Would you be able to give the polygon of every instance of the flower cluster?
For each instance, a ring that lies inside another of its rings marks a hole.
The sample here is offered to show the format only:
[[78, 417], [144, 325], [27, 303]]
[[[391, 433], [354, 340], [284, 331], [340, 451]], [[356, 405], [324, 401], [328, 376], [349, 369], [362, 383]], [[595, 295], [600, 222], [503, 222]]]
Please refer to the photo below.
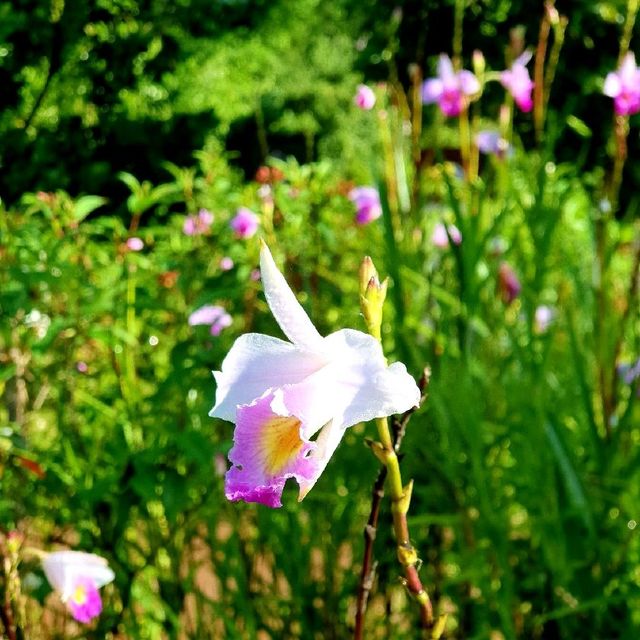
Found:
[[209, 211], [207, 209], [201, 208], [197, 214], [187, 216], [183, 225], [183, 231], [185, 235], [191, 236], [204, 234], [208, 233], [213, 222], [214, 218], [213, 214]]

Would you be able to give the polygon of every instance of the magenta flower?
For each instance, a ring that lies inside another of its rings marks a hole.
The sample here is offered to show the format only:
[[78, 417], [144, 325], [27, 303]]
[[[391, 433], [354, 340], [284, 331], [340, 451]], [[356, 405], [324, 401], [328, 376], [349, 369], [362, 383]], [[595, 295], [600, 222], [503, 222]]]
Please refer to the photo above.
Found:
[[502, 159], [508, 155], [512, 155], [513, 151], [507, 140], [500, 136], [500, 134], [494, 131], [482, 130], [476, 136], [476, 144], [480, 152], [487, 155], [495, 155], [497, 158]]
[[237, 237], [245, 239], [253, 236], [257, 231], [260, 223], [257, 214], [245, 207], [240, 207], [237, 211], [236, 216], [231, 220], [230, 225]]
[[294, 478], [300, 486], [299, 499], [303, 499], [319, 478], [350, 425], [401, 412], [419, 404], [420, 391], [402, 363], [387, 365], [379, 342], [363, 332], [346, 329], [321, 337], [277, 268], [267, 247], [263, 243], [260, 262], [265, 295], [273, 315], [290, 342], [257, 333], [245, 334], [238, 338], [222, 363], [221, 371], [213, 372], [217, 383], [216, 402], [209, 415], [235, 423], [234, 445], [228, 455], [232, 465], [225, 478], [225, 494], [230, 501], [258, 502], [271, 507], [281, 507], [281, 495], [287, 479]]
[[356, 206], [356, 222], [361, 225], [367, 224], [380, 217], [382, 212], [379, 194], [376, 188], [364, 186], [365, 187], [356, 187], [349, 192], [348, 197]]
[[191, 236], [204, 234], [209, 232], [210, 227], [213, 222], [214, 218], [213, 214], [209, 211], [207, 209], [201, 208], [197, 215], [190, 215], [186, 217], [183, 226], [183, 231], [185, 235]]
[[446, 226], [442, 223], [438, 223], [435, 227], [432, 236], [432, 241], [435, 246], [439, 248], [445, 248], [449, 246], [449, 236], [450, 236], [454, 244], [459, 245], [462, 241], [462, 236], [460, 230], [454, 225], [448, 225]]
[[141, 251], [144, 247], [144, 243], [142, 239], [138, 237], [131, 237], [127, 239], [126, 244], [127, 248], [131, 251], [135, 251], [136, 252]]
[[507, 262], [502, 262], [499, 267], [498, 274], [498, 286], [505, 304], [510, 304], [518, 297], [521, 291], [521, 284], [513, 268]]
[[437, 102], [444, 115], [449, 117], [458, 116], [468, 103], [468, 98], [480, 90], [480, 84], [477, 78], [471, 71], [465, 70], [455, 72], [450, 58], [443, 53], [438, 60], [438, 77], [427, 79], [422, 85], [422, 103], [427, 104]]
[[74, 618], [78, 621], [86, 624], [102, 612], [102, 603], [99, 592], [101, 587], [113, 581], [115, 576], [104, 558], [93, 554], [75, 551], [60, 551], [46, 554], [42, 561], [44, 573], [54, 590], [58, 592]]
[[366, 110], [371, 110], [374, 106], [376, 101], [376, 97], [374, 91], [365, 84], [358, 85], [356, 94], [354, 100], [355, 104], [361, 109]]
[[604, 94], [614, 99], [614, 110], [617, 115], [632, 115], [640, 111], [640, 70], [636, 65], [635, 57], [632, 52], [628, 52], [622, 62], [618, 70], [614, 72], [610, 72], [606, 77], [603, 90]]
[[504, 88], [508, 90], [517, 105], [523, 112], [527, 112], [531, 111], [533, 105], [532, 96], [531, 96], [534, 84], [529, 75], [526, 65], [532, 57], [531, 52], [525, 50], [513, 63], [511, 68], [500, 73], [500, 81]]
[[206, 325], [210, 326], [210, 334], [217, 337], [223, 330], [232, 324], [232, 318], [223, 307], [216, 305], [204, 305], [189, 315], [188, 322], [189, 326]]

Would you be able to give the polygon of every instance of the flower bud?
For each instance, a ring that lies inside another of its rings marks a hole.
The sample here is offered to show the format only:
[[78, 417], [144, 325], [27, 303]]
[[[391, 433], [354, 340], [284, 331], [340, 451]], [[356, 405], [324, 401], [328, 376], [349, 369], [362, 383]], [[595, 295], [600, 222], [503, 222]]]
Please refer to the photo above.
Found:
[[486, 61], [482, 51], [475, 49], [472, 55], [472, 64], [474, 73], [479, 80], [482, 85], [484, 74], [486, 67]]
[[380, 341], [381, 335], [380, 331], [382, 320], [382, 312], [388, 285], [388, 278], [381, 283], [371, 257], [366, 256], [363, 261], [360, 268], [360, 301], [363, 314], [369, 333]]

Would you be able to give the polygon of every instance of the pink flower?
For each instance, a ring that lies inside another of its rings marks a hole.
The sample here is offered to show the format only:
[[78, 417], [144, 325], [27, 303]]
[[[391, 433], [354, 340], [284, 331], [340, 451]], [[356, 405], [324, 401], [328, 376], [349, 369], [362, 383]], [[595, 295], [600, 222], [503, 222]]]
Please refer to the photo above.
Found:
[[481, 153], [489, 155], [495, 155], [497, 158], [502, 159], [507, 155], [511, 155], [513, 151], [507, 140], [501, 137], [499, 133], [492, 131], [485, 130], [479, 132], [476, 136], [476, 145]]
[[76, 368], [78, 372], [83, 373], [83, 374], [88, 372], [88, 366], [86, 362], [82, 361], [78, 361], [76, 364]]
[[228, 271], [234, 268], [234, 261], [228, 256], [224, 256], [220, 261], [219, 265], [222, 270], [224, 271]]
[[136, 252], [141, 251], [144, 247], [144, 243], [142, 239], [138, 237], [129, 237], [126, 242], [126, 246], [130, 251], [134, 251]]
[[450, 236], [454, 244], [459, 245], [462, 241], [462, 236], [460, 230], [454, 225], [448, 225], [446, 226], [442, 223], [438, 223], [435, 227], [432, 236], [432, 241], [435, 246], [439, 248], [445, 248], [449, 246], [449, 236]]
[[511, 68], [500, 73], [500, 81], [504, 88], [508, 90], [513, 97], [516, 104], [523, 112], [527, 112], [531, 111], [533, 104], [531, 94], [535, 83], [530, 78], [526, 65], [532, 57], [531, 52], [525, 50], [513, 63]]
[[379, 194], [376, 188], [364, 186], [365, 187], [356, 187], [349, 192], [348, 197], [356, 206], [356, 222], [361, 225], [367, 224], [380, 217], [382, 212]]
[[188, 322], [189, 326], [206, 325], [210, 326], [210, 334], [217, 337], [223, 330], [232, 324], [232, 318], [223, 307], [216, 305], [204, 305], [189, 315]]
[[74, 618], [78, 621], [86, 624], [102, 612], [102, 603], [98, 589], [114, 580], [114, 573], [108, 566], [107, 561], [103, 558], [94, 554], [74, 551], [59, 551], [46, 554], [42, 561], [44, 573], [54, 590], [58, 592]]
[[454, 72], [451, 60], [447, 55], [443, 54], [439, 57], [438, 68], [438, 77], [427, 79], [422, 85], [422, 103], [427, 104], [437, 102], [444, 115], [450, 117], [459, 115], [468, 103], [468, 97], [480, 91], [480, 84], [476, 77], [471, 71], [465, 70]]
[[374, 91], [365, 84], [358, 85], [356, 94], [354, 100], [355, 104], [361, 109], [366, 110], [371, 110], [374, 106], [376, 101], [376, 97]]
[[235, 423], [234, 444], [228, 455], [232, 465], [225, 477], [225, 494], [230, 501], [258, 502], [271, 507], [281, 507], [281, 497], [286, 481], [293, 477], [300, 486], [299, 500], [303, 498], [317, 481], [349, 427], [357, 423], [402, 412], [418, 404], [420, 391], [402, 363], [387, 365], [379, 342], [363, 332], [346, 329], [321, 337], [277, 268], [267, 247], [263, 244], [260, 263], [266, 299], [275, 318], [290, 342], [257, 333], [245, 334], [238, 338], [222, 363], [221, 371], [213, 372], [217, 385], [215, 405], [209, 415]]
[[635, 57], [632, 52], [628, 52], [622, 62], [619, 69], [615, 72], [610, 72], [606, 77], [603, 90], [604, 94], [614, 99], [614, 110], [617, 115], [632, 115], [640, 111], [640, 70], [636, 65]]
[[190, 236], [208, 233], [211, 225], [213, 223], [214, 217], [212, 213], [206, 209], [201, 208], [197, 215], [190, 215], [186, 217], [183, 226], [183, 230], [184, 234]]
[[498, 274], [498, 285], [503, 301], [507, 304], [512, 303], [519, 295], [521, 291], [521, 284], [513, 268], [507, 262], [502, 262], [499, 267]]
[[231, 220], [230, 225], [237, 237], [246, 239], [252, 237], [257, 232], [259, 225], [259, 217], [252, 211], [245, 207], [240, 207], [237, 211], [236, 216]]
[[260, 281], [261, 277], [261, 272], [259, 268], [258, 268], [251, 270], [250, 276], [250, 280], [256, 282]]

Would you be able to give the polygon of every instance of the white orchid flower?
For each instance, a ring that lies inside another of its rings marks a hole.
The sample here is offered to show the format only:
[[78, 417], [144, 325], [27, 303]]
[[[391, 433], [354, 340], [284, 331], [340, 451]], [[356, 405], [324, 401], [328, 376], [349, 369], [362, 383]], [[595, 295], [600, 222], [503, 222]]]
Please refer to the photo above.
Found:
[[115, 576], [113, 571], [109, 568], [106, 560], [98, 555], [83, 552], [66, 550], [49, 553], [42, 558], [43, 570], [52, 587], [57, 591], [75, 619], [83, 623], [87, 623], [102, 612], [102, 603], [98, 589], [112, 581]]
[[402, 412], [419, 404], [420, 391], [402, 363], [387, 365], [380, 344], [372, 337], [360, 331], [344, 329], [323, 338], [318, 332], [276, 266], [267, 245], [262, 243], [260, 265], [266, 299], [275, 318], [290, 342], [261, 334], [246, 334], [238, 338], [214, 376], [217, 383], [216, 402], [209, 415], [235, 423], [234, 444], [229, 454], [232, 466], [226, 475], [225, 492], [228, 499], [262, 503], [271, 507], [281, 507], [281, 496], [287, 478], [295, 478], [300, 487], [299, 500], [313, 487], [349, 427], [361, 422]]

